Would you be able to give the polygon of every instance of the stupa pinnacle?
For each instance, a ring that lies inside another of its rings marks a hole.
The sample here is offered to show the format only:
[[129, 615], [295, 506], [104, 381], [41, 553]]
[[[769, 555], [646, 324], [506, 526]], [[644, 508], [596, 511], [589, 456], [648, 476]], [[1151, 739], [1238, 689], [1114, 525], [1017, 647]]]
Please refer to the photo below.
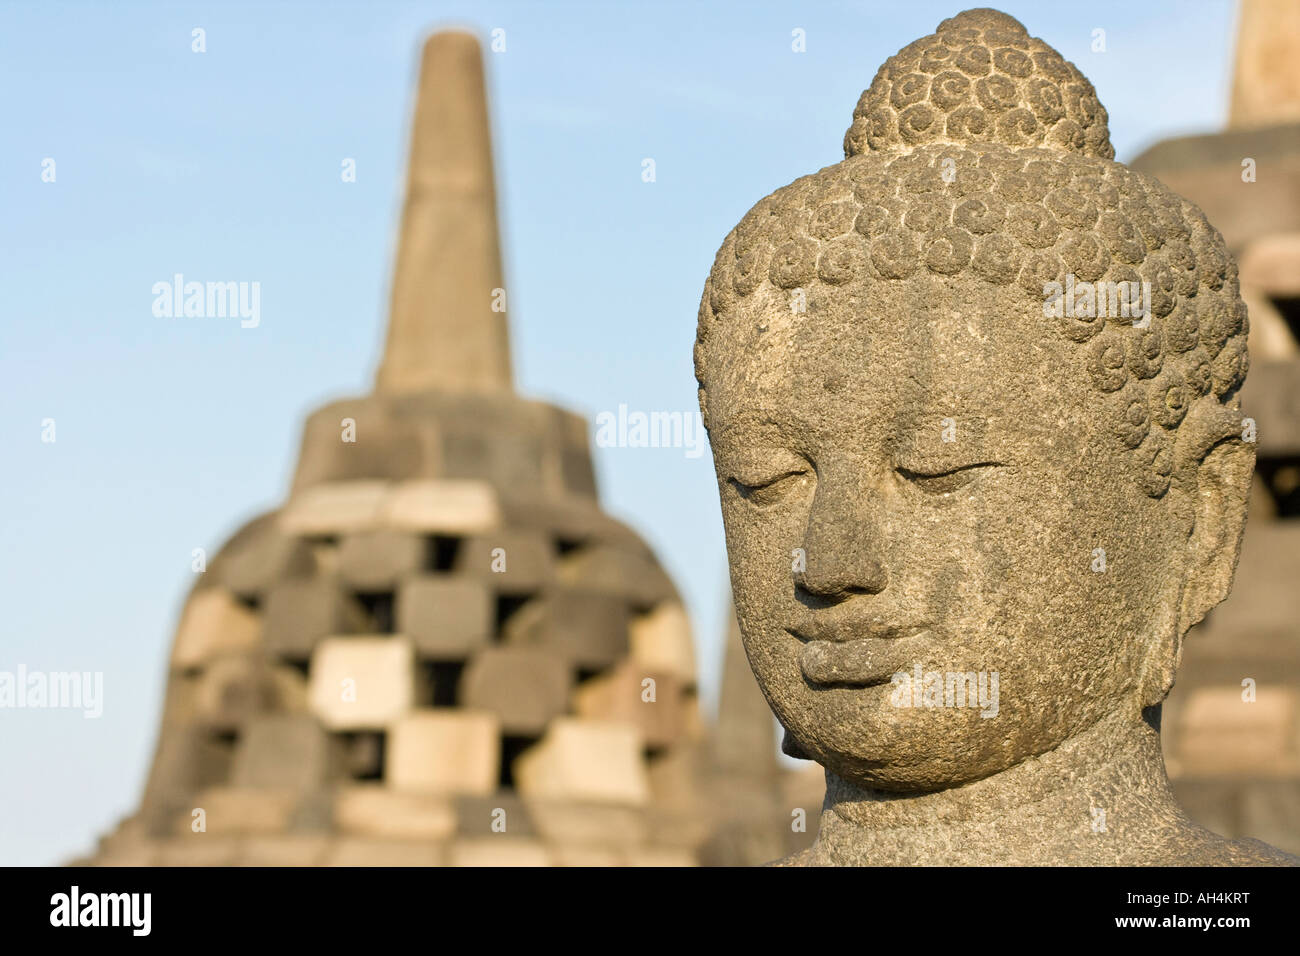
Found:
[[504, 288], [498, 235], [490, 129], [479, 44], [471, 34], [449, 31], [433, 35], [425, 45], [412, 130], [407, 186], [392, 292], [387, 344], [377, 377], [377, 388], [388, 393], [427, 389], [509, 389], [511, 377]]

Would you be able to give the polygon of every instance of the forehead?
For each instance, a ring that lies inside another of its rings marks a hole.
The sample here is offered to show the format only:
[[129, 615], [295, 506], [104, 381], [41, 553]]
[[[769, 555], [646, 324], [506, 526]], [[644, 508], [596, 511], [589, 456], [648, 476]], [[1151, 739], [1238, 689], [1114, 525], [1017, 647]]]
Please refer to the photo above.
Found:
[[937, 279], [924, 276], [904, 280], [859, 282], [842, 288], [814, 282], [802, 293], [763, 286], [716, 325], [705, 362], [711, 427], [721, 431], [733, 425], [790, 423], [806, 429], [862, 430], [875, 436], [898, 436], [949, 417], [978, 430], [1055, 428], [1083, 413], [1087, 404], [1076, 353], [1043, 316], [1043, 303], [1015, 286], [997, 286], [975, 279]]

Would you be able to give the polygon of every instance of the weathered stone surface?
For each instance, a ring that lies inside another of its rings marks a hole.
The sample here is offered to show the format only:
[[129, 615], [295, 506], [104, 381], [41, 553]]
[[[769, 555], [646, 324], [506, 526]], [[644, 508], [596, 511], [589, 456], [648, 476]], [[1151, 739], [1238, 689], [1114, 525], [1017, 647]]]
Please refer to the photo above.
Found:
[[327, 851], [323, 865], [341, 867], [430, 867], [447, 865], [447, 855], [445, 847], [438, 843], [376, 838], [345, 837], [335, 841]]
[[395, 480], [431, 475], [437, 459], [436, 435], [431, 425], [403, 420], [395, 414], [390, 403], [379, 396], [367, 396], [332, 403], [312, 413], [305, 422], [293, 487], [295, 495], [316, 484], [368, 479]]
[[268, 589], [283, 580], [311, 575], [315, 566], [310, 547], [300, 539], [281, 531], [278, 513], [261, 515], [242, 527], [222, 548], [203, 577], [221, 584], [239, 597], [249, 600], [260, 600]]
[[430, 37], [423, 54], [412, 134], [407, 188], [393, 284], [388, 340], [377, 378], [378, 389], [388, 393], [430, 389], [499, 390], [510, 388], [510, 363], [501, 262], [497, 233], [494, 180], [484, 82], [478, 41], [468, 33], [445, 31]]
[[670, 847], [656, 847], [646, 846], [631, 850], [628, 855], [626, 865], [637, 867], [687, 868], [699, 865], [695, 854], [687, 850]]
[[611, 666], [628, 652], [629, 615], [627, 604], [622, 598], [604, 592], [558, 587], [529, 602], [506, 621], [503, 632], [505, 642], [539, 646], [555, 652], [564, 660], [583, 669], [598, 670]]
[[142, 800], [139, 816], [151, 834], [170, 832], [175, 817], [193, 805], [189, 802], [195, 792], [228, 779], [233, 757], [233, 745], [204, 728], [191, 724], [178, 722], [164, 724]]
[[383, 525], [396, 530], [429, 534], [464, 535], [489, 531], [500, 524], [500, 510], [494, 490], [485, 482], [473, 480], [438, 480], [427, 479], [397, 482], [384, 500], [380, 515]]
[[189, 834], [155, 842], [156, 854], [153, 864], [164, 867], [211, 867], [236, 865], [239, 861], [242, 843], [238, 838], [206, 834]]
[[309, 693], [312, 710], [327, 728], [338, 730], [367, 730], [386, 729], [405, 715], [415, 704], [417, 688], [414, 648], [409, 640], [399, 636], [349, 636], [327, 638], [318, 644], [312, 656]]
[[671, 674], [649, 672], [634, 660], [629, 659], [603, 674], [588, 679], [575, 689], [573, 696], [573, 711], [579, 716], [605, 721], [624, 723], [636, 728], [646, 747], [664, 748], [683, 736], [683, 690], [679, 681]]
[[626, 865], [627, 854], [616, 849], [588, 844], [566, 845], [549, 844], [548, 848], [550, 855], [550, 865], [560, 867], [614, 867]]
[[258, 654], [243, 654], [220, 658], [212, 662], [195, 678], [192, 716], [195, 721], [211, 731], [228, 734], [237, 732], [254, 717], [276, 709], [280, 697], [275, 679], [265, 660]]
[[776, 735], [771, 711], [754, 678], [747, 659], [733, 608], [729, 609], [727, 634], [724, 652], [724, 672], [718, 719], [714, 734], [713, 757], [717, 769], [725, 775], [751, 779], [753, 786], [769, 786], [778, 774]]
[[232, 777], [233, 786], [244, 788], [264, 788], [302, 791], [320, 787], [343, 770], [343, 751], [316, 718], [307, 714], [260, 716], [248, 722], [237, 744]]
[[267, 597], [263, 634], [263, 640], [268, 652], [287, 660], [306, 661], [320, 640], [330, 635], [357, 633], [367, 629], [368, 622], [364, 607], [327, 577], [286, 582], [274, 588]]
[[407, 532], [381, 530], [346, 536], [342, 541], [338, 558], [340, 580], [352, 590], [361, 593], [391, 592], [396, 590], [401, 580], [430, 569], [432, 557], [431, 541], [425, 536]]
[[193, 810], [202, 810], [206, 831], [195, 832], [194, 827], [198, 818], [191, 814], [178, 820], [176, 832], [188, 839], [200, 840], [215, 835], [260, 834], [279, 833], [288, 829], [294, 809], [300, 797], [293, 790], [281, 790], [220, 786], [209, 788], [195, 795]]
[[1300, 121], [1300, 7], [1288, 0], [1244, 0], [1239, 4], [1238, 27], [1229, 125], [1235, 128]]
[[[827, 767], [827, 797], [815, 845], [788, 862], [822, 864], [1230, 864], [1296, 862], [1260, 842], [1227, 840], [1191, 824], [1170, 799], [1155, 715], [1173, 683], [1182, 635], [1227, 595], [1237, 557], [1255, 448], [1243, 439], [1239, 392], [1247, 367], [1245, 312], [1228, 248], [1198, 210], [1156, 180], [1113, 162], [1106, 115], [1086, 77], [1008, 15], [971, 9], [895, 55], [860, 99], [844, 141], [845, 159], [762, 199], [725, 240], [704, 288], [695, 351], [701, 403], [716, 466], [737, 615], [750, 663], [794, 750]], [[1057, 294], [1077, 282], [1150, 282], [1151, 312], [1143, 317], [1069, 307]]]
[[261, 623], [257, 614], [226, 590], [217, 586], [196, 591], [189, 600], [183, 613], [173, 646], [171, 665], [176, 668], [187, 669], [199, 666], [211, 659], [225, 654], [245, 652], [257, 648], [261, 635]]
[[461, 705], [490, 712], [497, 716], [503, 733], [516, 736], [541, 736], [550, 720], [566, 711], [572, 682], [572, 670], [562, 659], [544, 649], [524, 646], [485, 647], [471, 659], [462, 676], [458, 697]]
[[315, 485], [305, 489], [292, 497], [280, 514], [279, 522], [281, 530], [288, 534], [305, 537], [328, 537], [370, 530], [379, 527], [392, 493], [390, 481], [376, 479], [329, 482]]
[[1281, 775], [1298, 775], [1300, 764], [1291, 743], [1300, 715], [1300, 704], [1288, 687], [1269, 687], [1255, 699], [1245, 700], [1240, 686], [1198, 687], [1185, 702], [1177, 758], [1183, 772], [1191, 775], [1266, 767]]
[[1293, 361], [1262, 362], [1252, 367], [1249, 382], [1242, 392], [1242, 412], [1256, 421], [1258, 452], [1261, 456], [1282, 457], [1300, 456], [1300, 362]]
[[513, 836], [530, 837], [535, 835], [535, 828], [524, 803], [514, 792], [498, 790], [489, 795], [458, 794], [453, 797], [456, 816], [458, 834], [471, 837], [485, 835], [508, 834]]
[[562, 716], [553, 721], [545, 737], [516, 759], [513, 770], [519, 791], [531, 805], [533, 801], [587, 801], [643, 806], [649, 799], [649, 790], [640, 735], [633, 727], [622, 724]]
[[452, 844], [450, 865], [460, 867], [543, 867], [553, 865], [551, 857], [545, 845], [538, 841], [501, 834], [485, 837], [459, 839]]
[[694, 644], [689, 618], [684, 607], [679, 602], [665, 601], [649, 612], [631, 619], [629, 632], [630, 652], [633, 659], [648, 670], [672, 674], [686, 687], [694, 686], [696, 671]]
[[237, 859], [237, 865], [253, 867], [303, 867], [318, 866], [323, 864], [330, 845], [330, 838], [322, 834], [296, 834], [267, 834], [251, 840], [245, 840], [241, 843]]
[[409, 637], [422, 660], [463, 660], [488, 643], [494, 627], [495, 605], [490, 589], [481, 582], [451, 575], [429, 574], [404, 579], [395, 598], [397, 630]]
[[440, 840], [452, 836], [457, 830], [457, 816], [452, 803], [446, 798], [434, 795], [402, 792], [377, 784], [360, 784], [340, 788], [334, 799], [334, 823], [345, 833], [373, 837], [420, 840]]
[[634, 550], [612, 545], [597, 544], [583, 547], [563, 557], [558, 565], [556, 575], [560, 582], [576, 588], [606, 592], [622, 597], [638, 610], [649, 610], [662, 601], [672, 601], [676, 595], [671, 581], [651, 555], [639, 549]]
[[388, 784], [398, 791], [454, 794], [458, 793], [487, 795], [495, 789], [500, 778], [500, 722], [493, 713], [459, 708], [416, 709], [397, 721], [389, 734], [385, 773]]
[[458, 573], [485, 582], [497, 593], [512, 595], [526, 595], [539, 591], [552, 580], [554, 560], [554, 547], [547, 534], [537, 531], [511, 529], [489, 534], [471, 536], [461, 542], [455, 558], [454, 570]]
[[649, 833], [646, 814], [643, 808], [622, 803], [599, 801], [584, 801], [567, 799], [527, 799], [527, 806], [537, 831], [548, 843], [574, 846], [609, 847], [626, 850], [644, 843]]

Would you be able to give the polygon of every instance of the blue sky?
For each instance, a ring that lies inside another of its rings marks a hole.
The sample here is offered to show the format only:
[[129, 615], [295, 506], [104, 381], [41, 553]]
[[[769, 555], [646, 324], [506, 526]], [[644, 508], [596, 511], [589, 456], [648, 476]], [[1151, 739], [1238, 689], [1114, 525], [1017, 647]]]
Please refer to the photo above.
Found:
[[[700, 289], [722, 237], [758, 198], [835, 160], [856, 99], [884, 58], [962, 8], [954, 3], [657, 3], [7, 3], [0, 7], [0, 412], [4, 515], [0, 545], [0, 669], [103, 671], [104, 716], [92, 721], [73, 711], [0, 710], [0, 864], [46, 864], [83, 851], [137, 801], [154, 743], [167, 652], [196, 546], [213, 551], [246, 518], [276, 505], [287, 490], [305, 413], [330, 398], [368, 391], [382, 341], [418, 48], [437, 26], [505, 29], [506, 52], [486, 53], [518, 390], [581, 412], [696, 409], [691, 352]], [[1234, 9], [1219, 2], [1001, 4], [1088, 73], [1109, 112], [1113, 141], [1122, 160], [1162, 137], [1220, 128], [1226, 114]], [[644, 533], [676, 580], [694, 616], [706, 703], [715, 699], [726, 590], [725, 553], [710, 459], [674, 449], [595, 449], [604, 505]], [[236, 320], [154, 318], [152, 285], [179, 272], [194, 278], [261, 282], [261, 325], [242, 330]], [[341, 183], [340, 163], [356, 159], [357, 182]], [[193, 28], [206, 30], [206, 53], [191, 52]], [[656, 182], [641, 181], [642, 159], [655, 159]], [[41, 442], [42, 420], [55, 419], [56, 442]], [[1091, 52], [1094, 28], [1106, 30], [1106, 52]], [[791, 51], [793, 29], [806, 31], [806, 53]], [[55, 159], [56, 181], [41, 182], [43, 159]]]

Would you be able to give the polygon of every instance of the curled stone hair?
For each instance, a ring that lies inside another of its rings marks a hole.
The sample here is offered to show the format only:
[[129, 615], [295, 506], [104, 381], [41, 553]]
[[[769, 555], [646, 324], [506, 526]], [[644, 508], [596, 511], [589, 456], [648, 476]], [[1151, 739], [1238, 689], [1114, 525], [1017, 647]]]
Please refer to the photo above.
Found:
[[800, 179], [758, 202], [727, 237], [718, 252], [701, 303], [695, 350], [702, 414], [708, 419], [703, 366], [704, 344], [712, 327], [764, 283], [779, 289], [901, 279], [920, 274], [951, 278], [965, 272], [994, 285], [1017, 286], [1033, 297], [1044, 296], [1044, 285], [1074, 275], [1080, 282], [1150, 283], [1150, 321], [1106, 315], [1053, 318], [1064, 338], [1087, 350], [1089, 382], [1109, 406], [1116, 442], [1136, 456], [1145, 493], [1162, 497], [1175, 470], [1175, 441], [1197, 399], [1212, 395], [1214, 408], [1198, 413], [1199, 428], [1222, 432], [1237, 420], [1238, 394], [1248, 367], [1246, 309], [1239, 295], [1236, 267], [1220, 236], [1198, 208], [1154, 180], [1113, 161], [1105, 110], [1081, 72], [1013, 18], [992, 10], [970, 10], [942, 22], [935, 34], [912, 43], [886, 62], [859, 101], [844, 141], [845, 161]]

